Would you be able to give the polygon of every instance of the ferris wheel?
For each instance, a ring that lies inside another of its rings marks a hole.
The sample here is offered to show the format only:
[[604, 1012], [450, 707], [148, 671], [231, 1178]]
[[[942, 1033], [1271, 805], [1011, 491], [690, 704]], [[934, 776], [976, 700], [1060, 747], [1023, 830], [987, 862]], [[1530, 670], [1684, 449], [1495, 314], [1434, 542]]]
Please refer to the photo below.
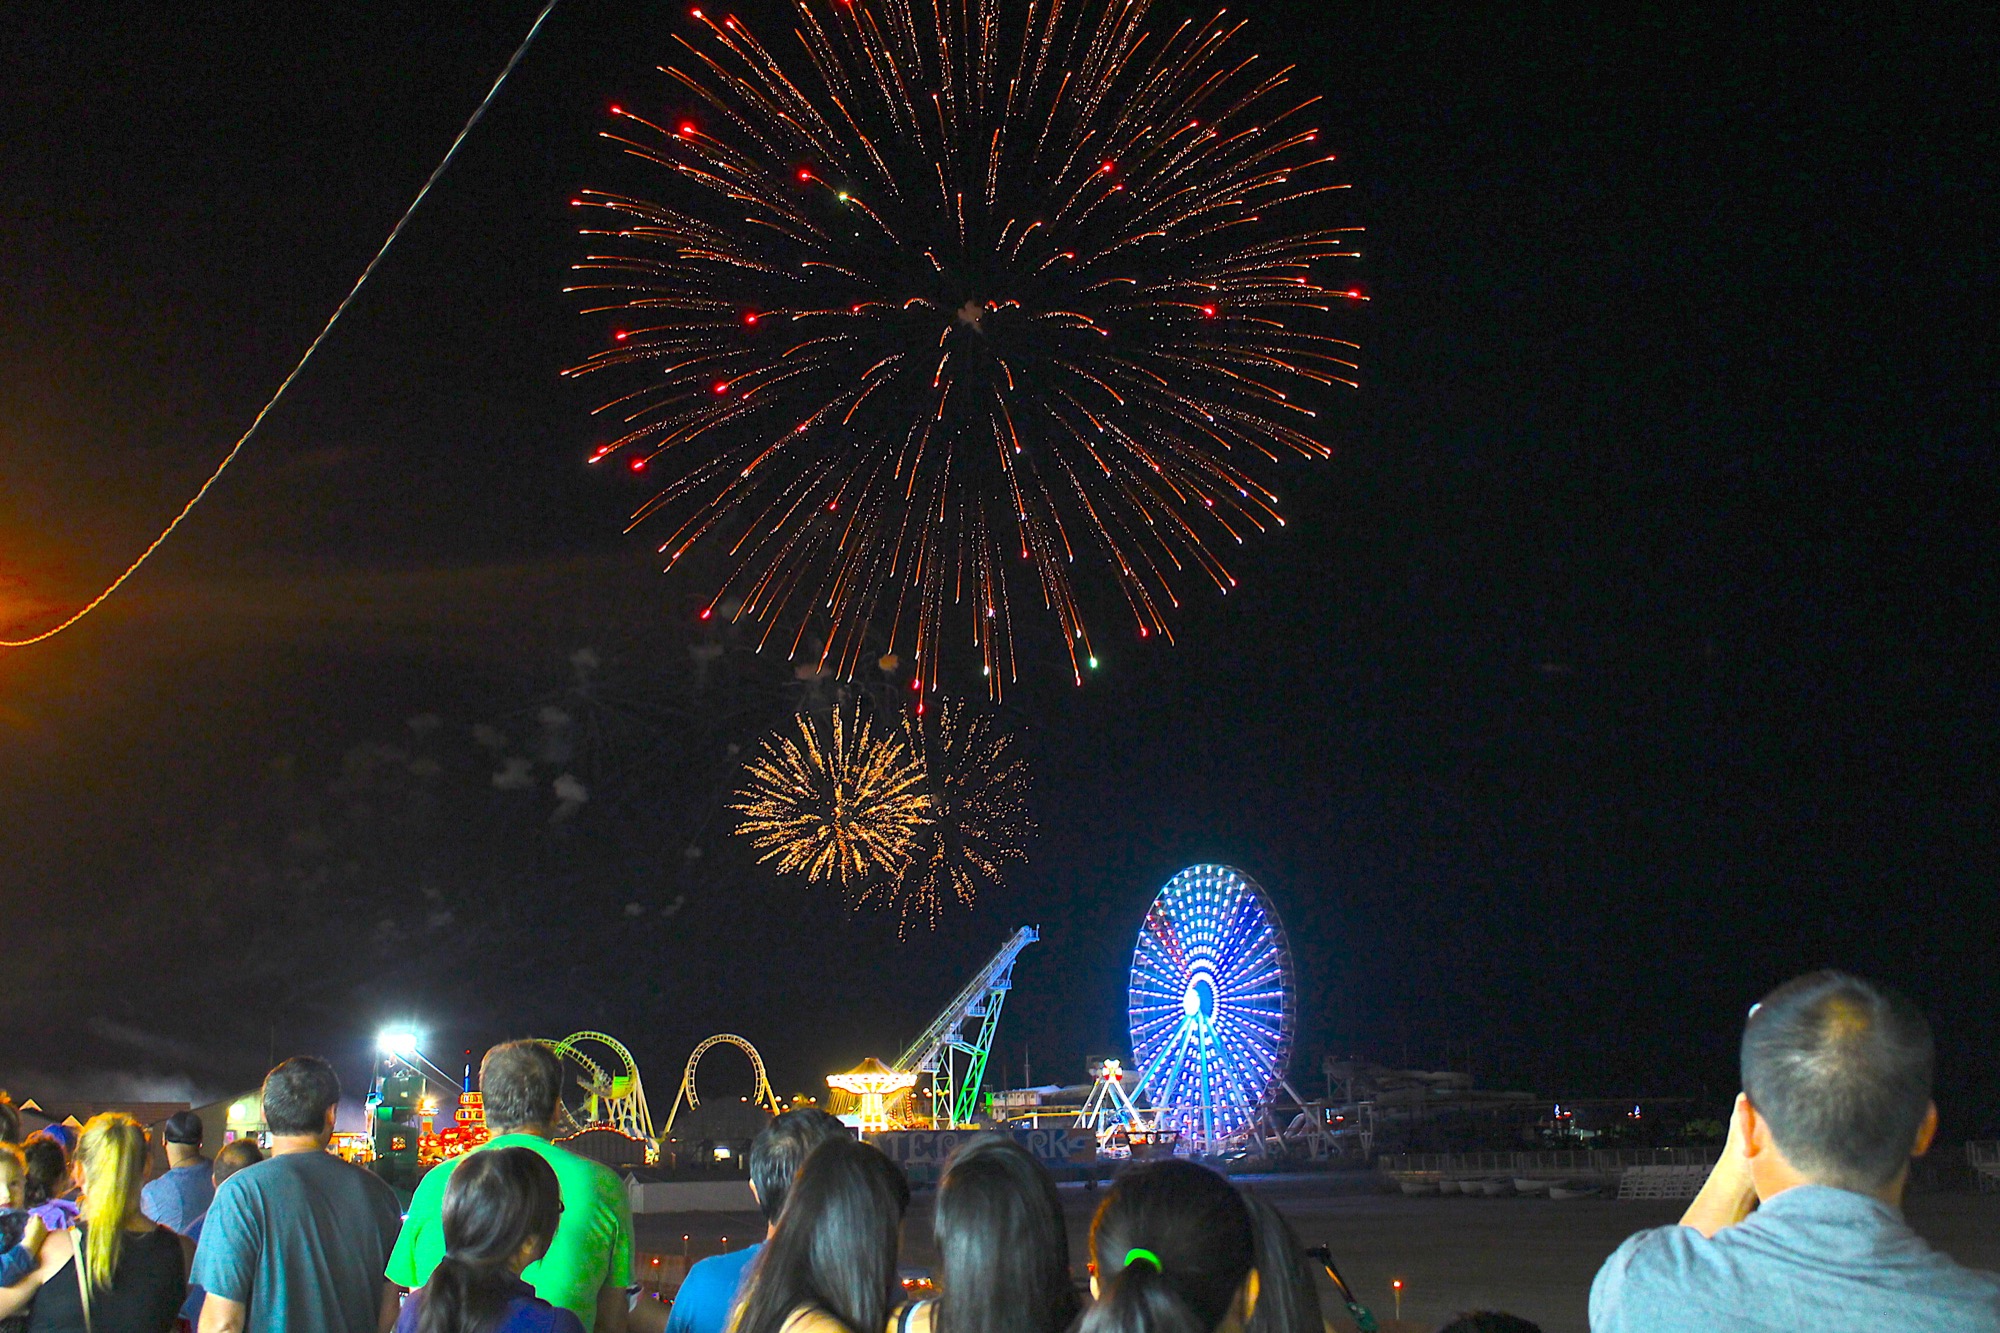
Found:
[[1185, 1145], [1202, 1154], [1218, 1153], [1250, 1133], [1275, 1098], [1287, 1072], [1295, 1026], [1293, 965], [1283, 928], [1261, 886], [1234, 867], [1206, 864], [1185, 868], [1168, 882], [1150, 907], [1137, 938], [1130, 975], [1128, 1017], [1133, 1059], [1140, 1072], [1135, 1091], [1153, 1106], [1158, 1129], [1176, 1131]]

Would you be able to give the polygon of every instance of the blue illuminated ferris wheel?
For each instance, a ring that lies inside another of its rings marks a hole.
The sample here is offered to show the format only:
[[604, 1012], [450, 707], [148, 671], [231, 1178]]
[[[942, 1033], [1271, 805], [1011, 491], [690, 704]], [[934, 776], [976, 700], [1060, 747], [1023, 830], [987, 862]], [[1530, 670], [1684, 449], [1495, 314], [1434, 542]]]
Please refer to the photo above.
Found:
[[1133, 1060], [1140, 1072], [1137, 1091], [1155, 1109], [1157, 1128], [1175, 1131], [1183, 1144], [1204, 1155], [1219, 1152], [1248, 1135], [1271, 1104], [1287, 1072], [1295, 1025], [1292, 961], [1283, 928], [1261, 886], [1240, 871], [1224, 865], [1194, 865], [1173, 876], [1153, 902], [1137, 937], [1130, 975], [1128, 1014]]

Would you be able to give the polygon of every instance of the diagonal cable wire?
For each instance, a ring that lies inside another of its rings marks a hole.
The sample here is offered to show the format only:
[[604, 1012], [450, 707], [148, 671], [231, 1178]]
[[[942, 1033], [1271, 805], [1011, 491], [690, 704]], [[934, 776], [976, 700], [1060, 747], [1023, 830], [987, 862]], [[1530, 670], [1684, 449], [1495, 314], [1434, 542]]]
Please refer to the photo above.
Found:
[[309, 362], [378, 267], [473, 130], [530, 47], [559, 0], [548, 0], [522, 41], [391, 232], [297, 362], [207, 479], [166, 526], [108, 586], [66, 619], [43, 632], [21, 639], [0, 639], [0, 648], [22, 648], [45, 642], [74, 625], [111, 597], [168, 539], [228, 469]]

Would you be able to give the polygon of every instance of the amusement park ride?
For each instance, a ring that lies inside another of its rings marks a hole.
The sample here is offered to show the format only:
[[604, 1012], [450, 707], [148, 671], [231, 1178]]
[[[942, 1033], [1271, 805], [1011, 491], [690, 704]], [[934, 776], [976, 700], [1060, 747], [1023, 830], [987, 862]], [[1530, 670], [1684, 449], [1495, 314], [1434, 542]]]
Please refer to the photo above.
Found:
[[[1295, 1026], [1293, 967], [1283, 928], [1261, 886], [1234, 867], [1207, 864], [1188, 867], [1169, 880], [1147, 911], [1135, 944], [1128, 989], [1128, 1026], [1136, 1078], [1116, 1060], [1102, 1061], [1077, 1125], [1095, 1130], [1106, 1147], [1117, 1140], [1179, 1146], [1204, 1157], [1246, 1150], [1262, 1154], [1291, 1138], [1319, 1138], [1320, 1117], [1286, 1080]], [[1279, 1091], [1288, 1093], [1299, 1112], [1282, 1131], [1275, 1120]]]
[[[1117, 1155], [1136, 1148], [1211, 1156], [1304, 1149], [1318, 1156], [1330, 1147], [1320, 1106], [1302, 1099], [1287, 1079], [1295, 1026], [1293, 966], [1283, 929], [1262, 887], [1233, 867], [1204, 863], [1175, 874], [1149, 907], [1135, 942], [1128, 987], [1128, 1020], [1132, 1067], [1114, 1058], [1093, 1065], [1089, 1092], [1073, 1116], [1073, 1128], [1094, 1131], [1102, 1151]], [[860, 1097], [863, 1129], [952, 1129], [990, 1122], [1007, 1109], [995, 1102], [981, 1115], [980, 1088], [1017, 956], [1040, 936], [1034, 927], [1022, 927], [890, 1067], [875, 1062], [827, 1081]], [[914, 1094], [897, 1107], [900, 1091], [930, 1075], [928, 1115]], [[1038, 1105], [1030, 1113], [1037, 1124], [1049, 1113]], [[967, 1040], [966, 1029], [979, 1018], [978, 1034]]]
[[[356, 1155], [376, 1161], [378, 1171], [394, 1183], [412, 1183], [421, 1168], [461, 1154], [489, 1140], [482, 1094], [473, 1090], [470, 1064], [460, 1080], [448, 1075], [420, 1051], [418, 1035], [405, 1029], [390, 1029], [379, 1037], [376, 1075], [366, 1103], [371, 1131], [366, 1148], [356, 1145]], [[636, 1062], [627, 1047], [605, 1034], [585, 1030], [559, 1040], [539, 1039], [561, 1060], [580, 1092], [579, 1104], [558, 1103], [556, 1141], [571, 1139], [583, 1132], [610, 1132], [632, 1141], [649, 1161], [658, 1153], [650, 1115]], [[460, 1087], [454, 1119], [442, 1129], [435, 1127], [439, 1105], [426, 1086], [433, 1082]], [[602, 1047], [594, 1056], [588, 1047]]]
[[[1036, 927], [1023, 925], [891, 1066], [900, 1073], [930, 1075], [931, 1128], [956, 1128], [973, 1123], [980, 1090], [1004, 1001], [1012, 987], [1013, 966], [1022, 949], [1040, 938]], [[978, 1034], [970, 1043], [964, 1039], [964, 1026], [974, 1019], [980, 1020]]]
[[761, 1055], [747, 1039], [733, 1033], [722, 1033], [705, 1039], [695, 1047], [687, 1062], [681, 1086], [667, 1120], [664, 1132], [670, 1136], [683, 1105], [692, 1110], [699, 1107], [700, 1102], [695, 1080], [696, 1071], [703, 1057], [718, 1045], [732, 1045], [743, 1051], [751, 1063], [756, 1086], [752, 1100], [775, 1117], [780, 1111], [778, 1100], [770, 1085]]
[[[1293, 967], [1282, 926], [1261, 886], [1233, 867], [1203, 863], [1175, 874], [1150, 905], [1137, 936], [1128, 979], [1130, 1062], [1107, 1058], [1093, 1065], [1088, 1093], [1066, 1111], [1037, 1103], [1034, 1124], [1061, 1113], [1075, 1129], [1092, 1131], [1103, 1154], [1182, 1152], [1213, 1156], [1305, 1149], [1317, 1157], [1330, 1148], [1323, 1108], [1300, 1097], [1287, 1078], [1295, 1027]], [[1021, 926], [891, 1065], [873, 1059], [826, 1082], [849, 1099], [847, 1119], [864, 1132], [961, 1129], [1028, 1116], [1019, 1103], [980, 1099], [997, 1028], [1020, 952], [1040, 938], [1036, 926]], [[731, 1032], [713, 1035], [694, 1047], [663, 1130], [656, 1134], [636, 1060], [624, 1045], [603, 1033], [587, 1031], [544, 1042], [561, 1060], [578, 1094], [559, 1109], [558, 1140], [629, 1141], [632, 1161], [655, 1162], [682, 1113], [702, 1106], [694, 1077], [703, 1058], [719, 1045], [735, 1046], [751, 1061], [754, 1105], [773, 1116], [781, 1109], [760, 1055], [748, 1040]], [[370, 1103], [371, 1154], [390, 1177], [408, 1173], [486, 1142], [488, 1132], [469, 1066], [461, 1083], [422, 1056], [413, 1032], [384, 1032]], [[461, 1087], [454, 1120], [439, 1131], [427, 1080]]]

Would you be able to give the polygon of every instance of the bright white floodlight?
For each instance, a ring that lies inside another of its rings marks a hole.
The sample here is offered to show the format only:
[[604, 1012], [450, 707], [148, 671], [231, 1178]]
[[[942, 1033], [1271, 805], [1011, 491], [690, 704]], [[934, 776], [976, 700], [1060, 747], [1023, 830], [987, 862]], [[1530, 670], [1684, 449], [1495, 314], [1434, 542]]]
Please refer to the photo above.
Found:
[[378, 1036], [378, 1050], [380, 1054], [407, 1060], [418, 1056], [419, 1036], [414, 1030], [395, 1028], [382, 1030]]

